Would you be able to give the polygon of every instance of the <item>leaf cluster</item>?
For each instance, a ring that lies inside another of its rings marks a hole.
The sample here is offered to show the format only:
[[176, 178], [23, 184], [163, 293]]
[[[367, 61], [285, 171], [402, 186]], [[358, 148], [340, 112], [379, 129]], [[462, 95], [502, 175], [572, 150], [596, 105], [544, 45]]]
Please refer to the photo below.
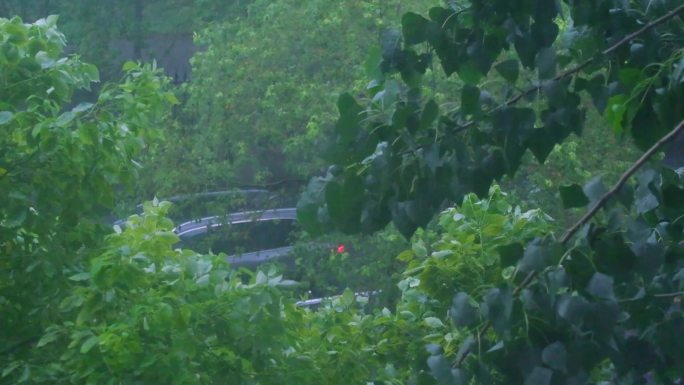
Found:
[[[376, 112], [384, 108], [377, 99], [363, 105], [347, 94], [341, 96], [338, 103], [340, 114], [335, 130], [333, 151], [327, 154], [332, 165], [327, 175], [316, 180], [301, 200], [301, 219], [311, 229], [332, 227], [351, 232], [378, 230], [391, 220], [406, 237], [424, 225], [448, 202], [459, 202], [466, 193], [486, 194], [491, 183], [517, 171], [525, 154], [530, 152], [542, 164], [554, 148], [571, 134], [581, 134], [586, 114], [582, 98], [590, 97], [596, 109], [615, 125], [615, 132], [630, 135], [640, 149], [647, 148], [672, 128], [679, 120], [681, 46], [677, 37], [681, 27], [676, 16], [682, 9], [666, 2], [650, 7], [629, 4], [613, 7], [609, 0], [587, 5], [535, 2], [512, 3], [472, 1], [458, 6], [432, 8], [427, 17], [412, 13], [405, 14], [402, 20], [403, 39], [384, 55], [379, 67], [384, 74], [376, 79], [377, 96], [391, 92], [398, 96], [391, 110], [382, 114]], [[433, 99], [424, 97], [424, 78], [431, 60], [437, 61], [446, 75], [457, 75], [465, 84], [455, 96], [459, 107], [445, 110]], [[560, 17], [572, 22], [563, 33], [564, 45], [560, 44]], [[402, 87], [387, 77], [393, 75], [401, 77]]]

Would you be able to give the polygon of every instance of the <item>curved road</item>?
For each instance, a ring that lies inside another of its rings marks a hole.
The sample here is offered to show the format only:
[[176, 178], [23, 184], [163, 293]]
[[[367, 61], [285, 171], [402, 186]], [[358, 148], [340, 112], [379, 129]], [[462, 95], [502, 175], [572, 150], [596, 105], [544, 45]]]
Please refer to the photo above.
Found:
[[[181, 240], [194, 237], [206, 233], [211, 228], [215, 228], [223, 226], [227, 224], [235, 224], [251, 222], [282, 220], [296, 220], [296, 208], [280, 208], [255, 211], [247, 211], [232, 213], [225, 216], [210, 216], [191, 221], [184, 222], [175, 227], [173, 231], [181, 238]], [[263, 250], [236, 255], [228, 256], [227, 261], [231, 264], [237, 266], [253, 266], [288, 255], [292, 251], [292, 246], [285, 246], [285, 247]]]

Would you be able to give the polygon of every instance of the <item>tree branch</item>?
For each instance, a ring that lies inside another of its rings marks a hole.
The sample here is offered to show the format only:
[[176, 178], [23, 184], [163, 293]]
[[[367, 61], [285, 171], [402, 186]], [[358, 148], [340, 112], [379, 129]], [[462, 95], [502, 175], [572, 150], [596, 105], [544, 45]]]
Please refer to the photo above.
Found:
[[605, 205], [610, 198], [614, 196], [633, 174], [651, 157], [667, 143], [673, 140], [680, 132], [684, 131], [684, 119], [671, 131], [657, 142], [646, 152], [625, 172], [614, 186], [600, 198], [592, 208], [577, 222], [567, 231], [561, 239], [561, 243], [564, 244], [585, 224], [596, 214], [601, 207]]
[[[578, 230], [592, 218], [622, 187], [637, 170], [641, 167], [666, 144], [676, 138], [679, 133], [684, 132], [684, 119], [676, 127], [658, 141], [647, 151], [625, 172], [614, 186], [600, 198], [590, 210], [564, 234], [560, 241], [561, 244], [566, 244]], [[530, 285], [541, 272], [534, 270], [533, 269], [513, 291], [514, 297]], [[491, 322], [487, 321], [478, 333], [478, 340], [491, 328]], [[472, 351], [468, 350], [462, 354], [460, 358], [453, 364], [457, 367], [461, 366], [463, 362]], [[656, 295], [657, 297], [676, 296], [682, 293], [673, 293], [666, 295]]]
[[[668, 12], [664, 15], [648, 23], [638, 30], [629, 34], [619, 41], [601, 52], [602, 56], [608, 55], [612, 53], [635, 38], [655, 27], [671, 19], [680, 13], [684, 12], [684, 3], [678, 7]], [[499, 110], [504, 107], [508, 107], [516, 103], [523, 98], [539, 91], [543, 87], [540, 85], [535, 85], [523, 91], [517, 95], [509, 99], [502, 105], [490, 111], [490, 113]], [[594, 62], [595, 58], [593, 57], [572, 68], [562, 72], [553, 78], [554, 81], [558, 81], [575, 74], [582, 70]], [[474, 125], [478, 121], [471, 121], [457, 128], [453, 133], [459, 133]]]

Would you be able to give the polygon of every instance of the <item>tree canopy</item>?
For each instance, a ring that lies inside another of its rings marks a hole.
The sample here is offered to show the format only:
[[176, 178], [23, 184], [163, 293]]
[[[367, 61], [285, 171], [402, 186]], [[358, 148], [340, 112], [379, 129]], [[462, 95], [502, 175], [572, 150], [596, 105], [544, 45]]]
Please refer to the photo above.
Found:
[[[396, 25], [406, 5], [400, 1], [345, 1], [332, 6], [328, 0], [316, 0], [303, 3], [292, 1], [253, 1], [246, 6], [244, 15], [211, 25], [197, 34], [196, 44], [204, 48], [192, 59], [194, 80], [183, 92], [188, 99], [169, 132], [178, 141], [162, 147], [148, 174], [152, 186], [148, 190], [191, 190], [201, 186], [209, 190], [239, 186], [270, 185], [287, 182], [298, 187], [311, 175], [318, 172], [323, 166], [322, 153], [328, 145], [328, 139], [335, 117], [334, 106], [337, 96], [349, 85], [359, 85], [363, 78], [366, 53], [389, 26]], [[417, 2], [426, 7], [438, 3], [433, 0]]]
[[[66, 41], [53, 15], [26, 24], [20, 17], [0, 18], [0, 237], [0, 383], [70, 384], [441, 384], [680, 384], [684, 379], [684, 226], [684, 172], [663, 166], [661, 152], [684, 135], [684, 6], [680, 0], [618, 1], [479, 0], [413, 3], [372, 1], [333, 3], [328, 0], [231, 2], [223, 13], [219, 1], [173, 1], [185, 14], [174, 14], [176, 25], [201, 29], [196, 39], [205, 49], [194, 58], [194, 80], [174, 88], [153, 64], [125, 63], [121, 80], [89, 89], [100, 81], [97, 67], [65, 53]], [[167, 213], [171, 204], [154, 199], [117, 226], [110, 222], [115, 205], [137, 193], [176, 193], [313, 176], [298, 202], [298, 220], [311, 236], [333, 230], [367, 234], [385, 230], [355, 255], [307, 256], [304, 248], [295, 246], [302, 278], [320, 278], [319, 286], [373, 280], [399, 292], [392, 300], [374, 308], [370, 293], [355, 293], [353, 287], [323, 301], [318, 310], [297, 307], [302, 283], [291, 281], [274, 266], [253, 271], [229, 267], [225, 255], [201, 254], [180, 248]], [[529, 156], [543, 167], [554, 153], [570, 165], [576, 164], [564, 142], [602, 152], [610, 136], [623, 145], [614, 152], [639, 151], [641, 155], [618, 172], [613, 151], [593, 154], [592, 162], [606, 162], [614, 180], [608, 183], [582, 169], [556, 187], [558, 199], [571, 215], [559, 224], [532, 197], [519, 202], [531, 182], [515, 187], [517, 173], [529, 173]], [[128, 11], [149, 16], [162, 2], [131, 1], [111, 17], [122, 22]], [[139, 40], [147, 28], [169, 29], [162, 12], [149, 26], [136, 19], [125, 30]], [[109, 16], [92, 1], [71, 2], [89, 6], [98, 16], [69, 26], [84, 32]], [[44, 10], [37, 2], [5, 2], [0, 12], [20, 8], [30, 15]], [[391, 223], [411, 244], [395, 258], [399, 235], [391, 234]], [[330, 97], [343, 88], [352, 90], [337, 97], [338, 117], [330, 111]], [[69, 6], [69, 2], [47, 1], [44, 8]], [[327, 162], [325, 175], [314, 176]], [[503, 190], [513, 183], [515, 195]]]

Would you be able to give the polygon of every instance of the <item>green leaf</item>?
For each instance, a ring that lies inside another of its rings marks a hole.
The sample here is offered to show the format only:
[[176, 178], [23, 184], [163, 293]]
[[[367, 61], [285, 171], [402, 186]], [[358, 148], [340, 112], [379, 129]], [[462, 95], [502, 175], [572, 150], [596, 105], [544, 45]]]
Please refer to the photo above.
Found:
[[592, 276], [592, 277], [588, 284], [586, 289], [588, 293], [597, 298], [613, 300], [615, 299], [613, 287], [613, 283], [614, 281], [613, 277], [597, 272]]
[[382, 52], [379, 46], [373, 46], [369, 51], [367, 55], [366, 59], [364, 63], [364, 69], [367, 78], [380, 82], [383, 78], [384, 80], [384, 75], [381, 69], [382, 57]]
[[660, 205], [658, 198], [653, 193], [651, 186], [656, 183], [656, 173], [650, 170], [647, 170], [639, 174], [638, 179], [639, 183], [634, 194], [635, 202], [637, 213], [642, 214], [646, 213], [656, 208]]
[[412, 12], [407, 12], [402, 17], [402, 31], [406, 45], [414, 45], [426, 41], [428, 20], [417, 14]]
[[332, 181], [327, 184], [325, 188], [325, 200], [327, 204], [328, 210], [335, 226], [344, 232], [351, 233], [358, 231], [359, 227], [362, 208], [361, 201], [363, 198], [363, 185], [360, 179], [354, 175], [345, 175], [345, 178], [341, 180], [341, 183], [337, 181]]
[[672, 281], [676, 282], [677, 281], [684, 281], [684, 268], [682, 268], [672, 277]]
[[444, 328], [444, 324], [443, 323], [439, 318], [433, 317], [427, 317], [423, 320], [428, 327], [433, 329]]
[[124, 72], [128, 72], [133, 70], [139, 68], [139, 65], [136, 63], [132, 61], [128, 61], [124, 63], [122, 68]]
[[588, 198], [590, 202], [595, 202], [599, 200], [607, 191], [606, 187], [603, 184], [600, 176], [595, 176], [597, 177], [592, 178], [589, 182], [584, 185], [583, 189], [584, 195]]
[[82, 273], [78, 273], [69, 277], [70, 280], [75, 281], [85, 281], [90, 279], [91, 275], [89, 272], [80, 272]]
[[30, 377], [31, 369], [31, 368], [27, 363], [25, 366], [24, 364], [24, 369], [21, 376], [19, 377], [17, 381], [18, 383], [22, 383], [27, 382]]
[[552, 132], [555, 127], [541, 127], [532, 131], [530, 137], [527, 139], [526, 144], [537, 160], [540, 164], [544, 164], [545, 160], [555, 147], [557, 143]]
[[478, 320], [477, 309], [470, 303], [471, 301], [469, 295], [464, 292], [459, 292], [454, 296], [449, 314], [457, 327], [466, 327]]
[[43, 335], [36, 345], [39, 348], [44, 346], [58, 339], [59, 335], [59, 334], [53, 331], [52, 331]]
[[495, 70], [506, 80], [510, 83], [515, 83], [518, 78], [519, 74], [519, 61], [515, 59], [510, 59], [504, 61], [500, 63], [495, 66]]
[[608, 88], [605, 84], [605, 77], [601, 73], [589, 79], [577, 78], [575, 81], [575, 91], [578, 92], [585, 90], [591, 95], [594, 105], [600, 114], [604, 114], [608, 104], [609, 92]]
[[464, 357], [466, 355], [473, 351], [473, 349], [475, 349], [477, 345], [477, 341], [475, 337], [473, 335], [469, 335], [463, 342], [460, 346], [458, 351], [456, 355], [456, 360], [462, 360]]
[[344, 93], [338, 98], [338, 107], [340, 114], [340, 116], [335, 127], [336, 131], [344, 141], [348, 142], [354, 140], [360, 128], [359, 125], [360, 115], [362, 108], [350, 94]]
[[80, 351], [83, 355], [84, 354], [90, 351], [99, 341], [99, 337], [97, 336], [90, 336], [81, 346]]
[[437, 385], [452, 385], [453, 378], [450, 365], [446, 358], [441, 354], [437, 355], [432, 355], [427, 359], [427, 363], [432, 375], [437, 381]]
[[552, 371], [546, 368], [540, 367], [538, 366], [533, 369], [529, 376], [525, 377], [524, 385], [550, 385], [553, 373]]
[[507, 336], [510, 325], [513, 305], [513, 299], [511, 291], [507, 285], [502, 287], [492, 289], [485, 295], [483, 307], [482, 306], [483, 313], [490, 321], [494, 330], [501, 336]]
[[550, 259], [549, 257], [550, 251], [547, 245], [544, 245], [541, 239], [537, 238], [528, 244], [525, 249], [523, 256], [518, 265], [518, 269], [522, 272], [539, 271], [547, 266]]
[[6, 227], [13, 228], [19, 227], [23, 224], [27, 217], [27, 209], [20, 207], [15, 207], [9, 214], [9, 216], [5, 219], [4, 224]]
[[595, 256], [592, 261], [595, 266], [594, 271], [583, 273], [588, 275], [580, 285], [587, 285], [596, 270], [603, 272], [619, 279], [623, 279], [632, 275], [637, 264], [637, 257], [632, 251], [630, 245], [626, 244], [622, 237], [614, 236], [600, 239], [596, 241], [594, 246], [595, 252]]
[[12, 112], [8, 111], [0, 111], [0, 125], [3, 125], [7, 123], [12, 120], [13, 114]]
[[54, 27], [56, 26], [60, 16], [52, 14], [54, 15], [50, 15], [45, 18], [46, 26], [49, 27]]
[[2, 378], [6, 377], [10, 374], [16, 369], [23, 364], [22, 363], [21, 361], [14, 361], [5, 367], [4, 366], [1, 376]]
[[92, 103], [85, 102], [81, 102], [75, 107], [71, 110], [75, 113], [78, 113], [86, 111], [92, 108], [94, 104]]
[[582, 320], [589, 309], [589, 304], [584, 298], [576, 295], [566, 295], [558, 300], [557, 310], [559, 315], [560, 316], [572, 324], [577, 325], [581, 324]]
[[545, 47], [540, 50], [537, 54], [536, 60], [536, 64], [538, 69], [538, 75], [540, 80], [551, 79], [556, 76], [556, 63], [555, 50], [549, 47]]
[[39, 51], [35, 56], [35, 58], [36, 62], [40, 65], [42, 69], [47, 69], [51, 68], [55, 66], [56, 62], [48, 53], [43, 51]]
[[412, 244], [412, 249], [415, 255], [420, 258], [424, 258], [427, 256], [428, 252], [423, 240], [418, 240]]
[[627, 89], [631, 89], [637, 86], [644, 78], [644, 74], [641, 70], [634, 68], [626, 67], [619, 70], [618, 75], [621, 84], [627, 88]]
[[542, 362], [547, 366], [551, 368], [562, 372], [566, 372], [567, 358], [567, 353], [564, 345], [560, 342], [554, 342], [543, 349], [542, 354]]
[[98, 69], [95, 65], [87, 64], [82, 67], [82, 68], [87, 79], [91, 82], [99, 82], [100, 78]]
[[606, 119], [611, 125], [615, 134], [618, 135], [622, 134], [624, 131], [623, 121], [625, 113], [627, 110], [627, 103], [628, 99], [626, 95], [619, 94], [613, 96], [608, 99], [604, 115]]
[[464, 83], [471, 85], [477, 85], [484, 74], [471, 62], [469, 61], [464, 63], [459, 67], [457, 71], [459, 76]]
[[351, 290], [347, 289], [346, 289], [340, 297], [340, 301], [342, 305], [346, 306], [350, 306], [354, 303], [355, 299], [355, 295]]
[[297, 220], [308, 232], [314, 235], [318, 235], [324, 231], [323, 225], [319, 220], [319, 207], [324, 204], [324, 198], [325, 178], [312, 178], [303, 193], [301, 194], [297, 203]]
[[267, 275], [262, 271], [260, 269], [257, 273], [255, 280], [255, 283], [258, 285], [262, 285], [267, 284], [268, 280], [268, 279]]
[[66, 111], [55, 120], [53, 124], [59, 127], [63, 127], [70, 123], [74, 119], [76, 115], [73, 111]]
[[498, 246], [496, 249], [499, 254], [501, 266], [504, 267], [515, 265], [522, 258], [524, 254], [524, 250], [523, 246], [519, 243], [507, 244], [509, 245]]
[[285, 280], [281, 280], [276, 283], [275, 286], [285, 288], [295, 287], [300, 286], [300, 283], [296, 281], [292, 280], [284, 279]]
[[430, 127], [435, 120], [439, 115], [439, 107], [436, 102], [431, 98], [425, 105], [422, 112], [421, 117], [421, 121], [420, 125], [421, 129], [425, 129]]
[[170, 92], [168, 92], [164, 94], [164, 98], [172, 105], [178, 105], [180, 102], [174, 94]]
[[454, 251], [452, 250], [447, 250], [449, 249], [445, 250], [435, 251], [430, 254], [430, 256], [433, 258], [441, 259], [452, 255], [454, 254]]
[[560, 194], [563, 205], [566, 209], [568, 208], [583, 207], [589, 203], [589, 199], [584, 195], [583, 188], [576, 184], [566, 186], [560, 186], [559, 189]]
[[479, 112], [480, 108], [480, 91], [478, 87], [466, 84], [462, 89], [461, 94], [461, 111], [464, 115], [475, 114]]

